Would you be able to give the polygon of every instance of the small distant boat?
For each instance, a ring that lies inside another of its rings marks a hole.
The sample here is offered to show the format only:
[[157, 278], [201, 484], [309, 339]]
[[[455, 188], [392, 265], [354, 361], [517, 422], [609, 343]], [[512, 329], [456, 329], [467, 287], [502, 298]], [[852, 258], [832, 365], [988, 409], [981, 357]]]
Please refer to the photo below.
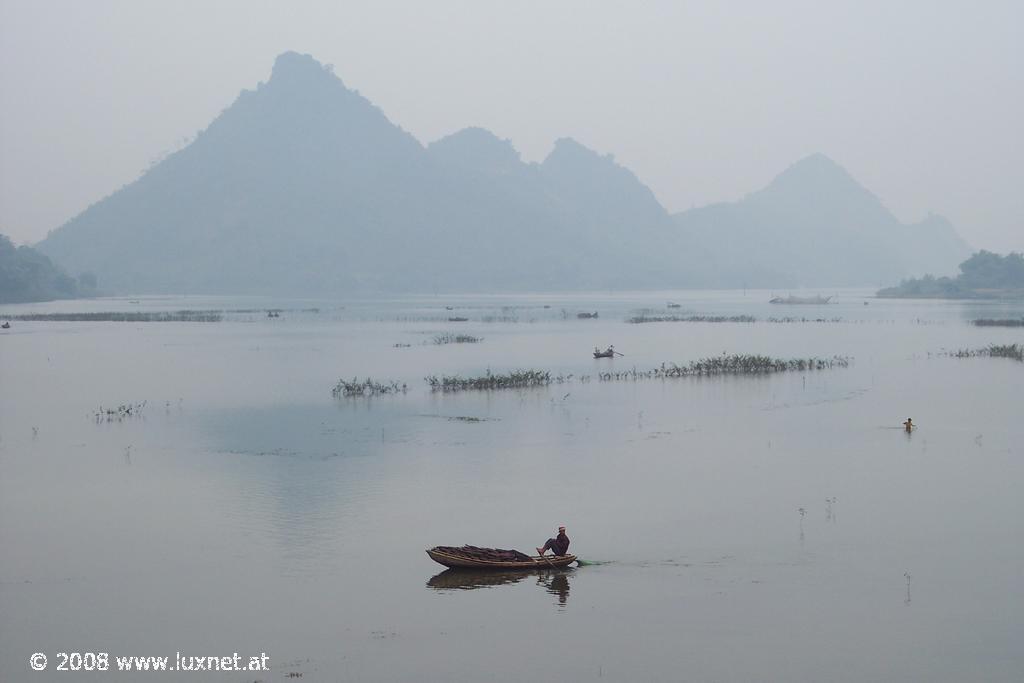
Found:
[[463, 317], [449, 317], [448, 320], [450, 322], [467, 322], [469, 318]]
[[823, 297], [819, 296], [807, 297], [790, 296], [786, 297], [776, 297], [770, 300], [770, 303], [775, 304], [828, 304], [832, 297]]
[[577, 318], [582, 319], [595, 319], [599, 317], [596, 311], [592, 313], [586, 312], [581, 312], [577, 314]]
[[453, 308], [452, 306], [445, 306], [445, 309], [450, 311], [454, 309]]
[[681, 308], [681, 305], [677, 303], [672, 302], [668, 302], [667, 307], [668, 308], [672, 309], [676, 309]]
[[611, 347], [604, 351], [595, 350], [593, 353], [593, 357], [596, 359], [605, 358], [613, 358], [616, 352]]
[[9, 322], [5, 321], [1, 326], [0, 324], [0, 329], [10, 329], [11, 326]]
[[478, 548], [474, 546], [450, 547], [438, 546], [425, 551], [431, 558], [438, 563], [451, 568], [464, 568], [510, 570], [531, 570], [568, 566], [577, 560], [576, 555], [552, 556], [529, 556], [517, 551], [488, 548]]

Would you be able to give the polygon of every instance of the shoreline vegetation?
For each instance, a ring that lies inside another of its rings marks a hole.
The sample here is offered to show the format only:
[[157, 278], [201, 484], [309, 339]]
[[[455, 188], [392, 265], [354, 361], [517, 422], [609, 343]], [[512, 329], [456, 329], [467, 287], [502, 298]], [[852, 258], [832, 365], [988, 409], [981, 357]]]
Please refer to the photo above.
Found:
[[877, 296], [883, 298], [987, 299], [1006, 299], [1015, 300], [1024, 299], [1024, 254], [1013, 252], [1003, 256], [983, 250], [973, 255], [959, 265], [960, 273], [955, 278], [926, 275], [920, 278], [904, 279], [899, 285], [878, 290]]

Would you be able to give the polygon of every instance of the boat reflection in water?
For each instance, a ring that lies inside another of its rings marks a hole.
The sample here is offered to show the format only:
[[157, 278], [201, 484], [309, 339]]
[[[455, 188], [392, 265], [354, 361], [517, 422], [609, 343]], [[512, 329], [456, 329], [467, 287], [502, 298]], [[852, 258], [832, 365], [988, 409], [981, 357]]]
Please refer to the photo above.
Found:
[[570, 588], [569, 577], [576, 571], [572, 569], [560, 569], [540, 570], [533, 572], [523, 571], [507, 572], [487, 570], [483, 571], [464, 569], [448, 569], [428, 579], [427, 587], [439, 591], [470, 590], [496, 587], [501, 585], [518, 583], [531, 578], [548, 593], [557, 597], [558, 604], [563, 607], [567, 602]]

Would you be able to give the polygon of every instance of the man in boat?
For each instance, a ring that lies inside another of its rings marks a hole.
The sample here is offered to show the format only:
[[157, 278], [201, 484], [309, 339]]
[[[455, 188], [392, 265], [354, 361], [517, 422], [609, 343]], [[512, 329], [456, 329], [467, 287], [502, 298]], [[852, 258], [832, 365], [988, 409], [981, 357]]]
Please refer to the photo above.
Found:
[[547, 550], [551, 550], [555, 556], [562, 556], [566, 555], [570, 542], [565, 532], [565, 526], [558, 526], [558, 535], [554, 538], [549, 538], [546, 542], [543, 547], [536, 548], [539, 555], [543, 557]]
[[903, 423], [906, 433], [911, 433], [915, 426], [912, 422], [912, 419], [908, 417], [908, 419]]

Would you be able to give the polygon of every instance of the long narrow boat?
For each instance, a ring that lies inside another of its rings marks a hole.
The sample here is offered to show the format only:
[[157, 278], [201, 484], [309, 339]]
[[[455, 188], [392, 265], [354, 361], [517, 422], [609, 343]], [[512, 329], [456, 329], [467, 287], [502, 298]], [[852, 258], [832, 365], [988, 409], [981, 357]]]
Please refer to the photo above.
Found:
[[507, 570], [528, 570], [565, 567], [577, 561], [576, 555], [552, 556], [527, 556], [528, 560], [491, 560], [460, 553], [458, 549], [435, 547], [425, 551], [431, 558], [438, 563], [451, 568], [465, 568]]
[[599, 351], [594, 351], [593, 355], [595, 359], [606, 358], [612, 358], [614, 355], [614, 351], [610, 350], [601, 352]]

